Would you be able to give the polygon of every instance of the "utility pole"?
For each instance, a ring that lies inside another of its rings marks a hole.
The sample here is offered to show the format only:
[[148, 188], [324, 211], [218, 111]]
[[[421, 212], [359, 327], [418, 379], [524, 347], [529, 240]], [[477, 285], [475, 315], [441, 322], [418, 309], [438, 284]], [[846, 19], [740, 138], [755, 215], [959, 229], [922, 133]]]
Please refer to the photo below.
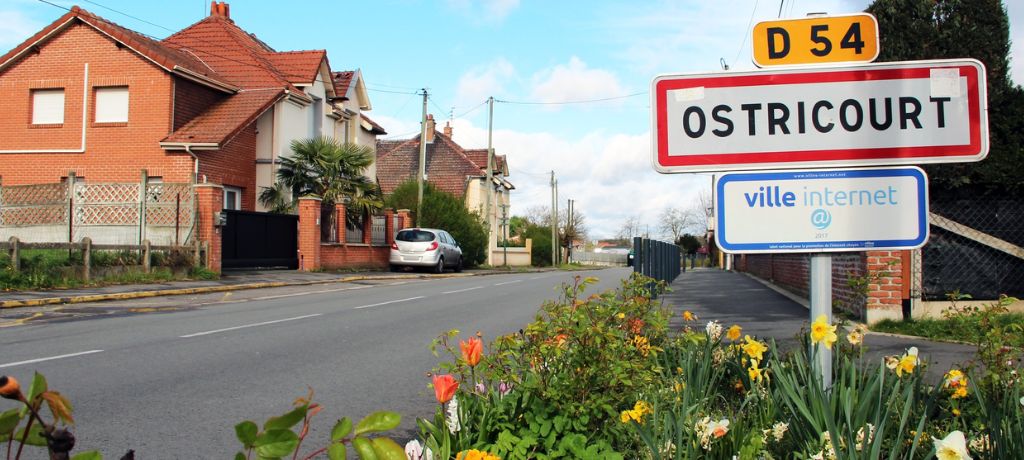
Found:
[[426, 143], [427, 132], [426, 131], [428, 92], [426, 88], [423, 88], [422, 116], [421, 117], [421, 133], [418, 164], [419, 162], [417, 181], [418, 188], [416, 212], [416, 224], [419, 225], [422, 217], [421, 212], [423, 197], [425, 169]]
[[501, 204], [500, 206], [502, 211], [501, 226], [501, 232], [503, 236], [503, 265], [507, 267], [507, 251], [509, 234], [509, 223], [508, 212], [509, 204]]
[[555, 210], [556, 208], [556, 193], [555, 189], [556, 183], [555, 174], [552, 169], [550, 182], [551, 190], [551, 259], [552, 265], [556, 265], [557, 249], [557, 214]]
[[[492, 222], [492, 207], [494, 199], [494, 186], [493, 181], [494, 159], [494, 154], [492, 141], [493, 127], [493, 111], [494, 99], [493, 96], [488, 98], [489, 111], [488, 124], [487, 170], [486, 171], [486, 191], [485, 218], [488, 234], [488, 259], [490, 259], [491, 249], [491, 238], [494, 234]], [[488, 263], [494, 263], [489, 260]]]
[[554, 194], [555, 198], [554, 211], [555, 238], [556, 247], [558, 248], [556, 255], [554, 256], [557, 264], [561, 264], [561, 257], [559, 228], [558, 228], [560, 224], [559, 220], [558, 203], [559, 205], [558, 196], [558, 182], [556, 179], [554, 186]]
[[572, 263], [572, 245], [575, 238], [575, 231], [573, 214], [574, 212], [574, 199], [568, 199], [566, 232], [567, 242], [567, 263]]

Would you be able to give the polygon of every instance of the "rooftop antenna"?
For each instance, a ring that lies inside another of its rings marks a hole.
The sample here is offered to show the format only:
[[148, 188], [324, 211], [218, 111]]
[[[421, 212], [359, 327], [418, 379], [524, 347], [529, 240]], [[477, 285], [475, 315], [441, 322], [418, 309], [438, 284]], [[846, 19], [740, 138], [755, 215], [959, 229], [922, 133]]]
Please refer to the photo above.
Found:
[[724, 57], [722, 58], [720, 58], [720, 65], [722, 69], [722, 70], [727, 71], [729, 70], [729, 66], [724, 59]]

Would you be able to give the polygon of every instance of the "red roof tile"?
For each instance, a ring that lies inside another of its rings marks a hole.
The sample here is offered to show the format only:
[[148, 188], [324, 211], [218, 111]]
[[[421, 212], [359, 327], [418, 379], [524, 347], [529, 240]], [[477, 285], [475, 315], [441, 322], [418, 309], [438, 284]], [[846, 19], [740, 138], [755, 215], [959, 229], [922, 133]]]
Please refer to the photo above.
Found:
[[[467, 155], [464, 149], [442, 133], [435, 131], [433, 142], [426, 145], [426, 171], [429, 183], [440, 190], [452, 194], [461, 199], [464, 197], [468, 179], [483, 177], [483, 169]], [[377, 178], [383, 193], [387, 194], [393, 192], [399, 185], [416, 176], [418, 170], [419, 136], [404, 141], [378, 141], [377, 146]], [[483, 150], [486, 163], [486, 150]]]
[[268, 58], [277, 70], [290, 82], [294, 84], [309, 84], [315, 80], [319, 71], [321, 63], [326, 59], [326, 51], [322, 50], [314, 50], [310, 51], [277, 52], [268, 54]]
[[242, 129], [251, 123], [270, 107], [274, 103], [284, 96], [284, 89], [242, 90], [236, 94], [221, 101], [208, 109], [161, 141], [165, 143], [203, 143], [216, 144], [221, 148]]
[[70, 11], [7, 53], [0, 57], [0, 70], [14, 62], [30, 47], [45, 39], [55, 31], [68, 26], [77, 21], [91, 26], [168, 71], [174, 71], [176, 67], [192, 73], [201, 75], [227, 86], [234, 86], [233, 82], [225, 76], [220, 74], [195, 56], [116, 24], [74, 5]]
[[387, 134], [384, 128], [364, 114], [360, 113], [361, 118], [367, 122], [371, 125], [371, 129], [369, 131], [374, 134], [383, 135]]
[[354, 71], [341, 71], [339, 72], [332, 72], [332, 78], [337, 98], [338, 97], [344, 97], [348, 90], [355, 73]]
[[[482, 171], [486, 172], [487, 158], [487, 149], [469, 149], [463, 151]], [[505, 156], [501, 155], [495, 154], [494, 159], [494, 173], [502, 173], [504, 170]]]

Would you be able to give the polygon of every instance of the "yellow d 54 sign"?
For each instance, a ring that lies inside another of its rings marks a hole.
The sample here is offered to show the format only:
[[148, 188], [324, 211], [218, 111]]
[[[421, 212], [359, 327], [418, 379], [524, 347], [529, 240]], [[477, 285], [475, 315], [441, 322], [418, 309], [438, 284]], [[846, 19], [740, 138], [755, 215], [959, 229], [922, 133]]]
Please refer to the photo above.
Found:
[[850, 15], [832, 16], [821, 16], [790, 20], [768, 21], [757, 23], [753, 30], [753, 62], [760, 67], [787, 65], [796, 65], [850, 62], [872, 62], [879, 54], [879, 45], [877, 21], [873, 15], [863, 13]]

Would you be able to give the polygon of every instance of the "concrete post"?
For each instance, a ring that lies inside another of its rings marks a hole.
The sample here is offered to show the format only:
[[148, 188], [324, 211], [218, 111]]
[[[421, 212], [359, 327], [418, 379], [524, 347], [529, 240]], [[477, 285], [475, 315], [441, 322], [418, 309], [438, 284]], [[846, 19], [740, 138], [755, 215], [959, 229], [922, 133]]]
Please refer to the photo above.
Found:
[[143, 269], [144, 273], [151, 273], [151, 242], [147, 239], [142, 242], [142, 261]]
[[305, 196], [299, 198], [298, 210], [299, 216], [298, 233], [299, 271], [314, 271], [321, 268], [320, 262], [321, 236], [320, 231], [321, 221], [321, 199], [317, 197]]
[[11, 268], [14, 273], [18, 273], [20, 270], [20, 256], [19, 239], [13, 235], [9, 240], [10, 243], [9, 254], [11, 260], [10, 264]]
[[89, 237], [85, 237], [81, 240], [83, 255], [83, 279], [86, 283], [91, 281], [91, 240]]

